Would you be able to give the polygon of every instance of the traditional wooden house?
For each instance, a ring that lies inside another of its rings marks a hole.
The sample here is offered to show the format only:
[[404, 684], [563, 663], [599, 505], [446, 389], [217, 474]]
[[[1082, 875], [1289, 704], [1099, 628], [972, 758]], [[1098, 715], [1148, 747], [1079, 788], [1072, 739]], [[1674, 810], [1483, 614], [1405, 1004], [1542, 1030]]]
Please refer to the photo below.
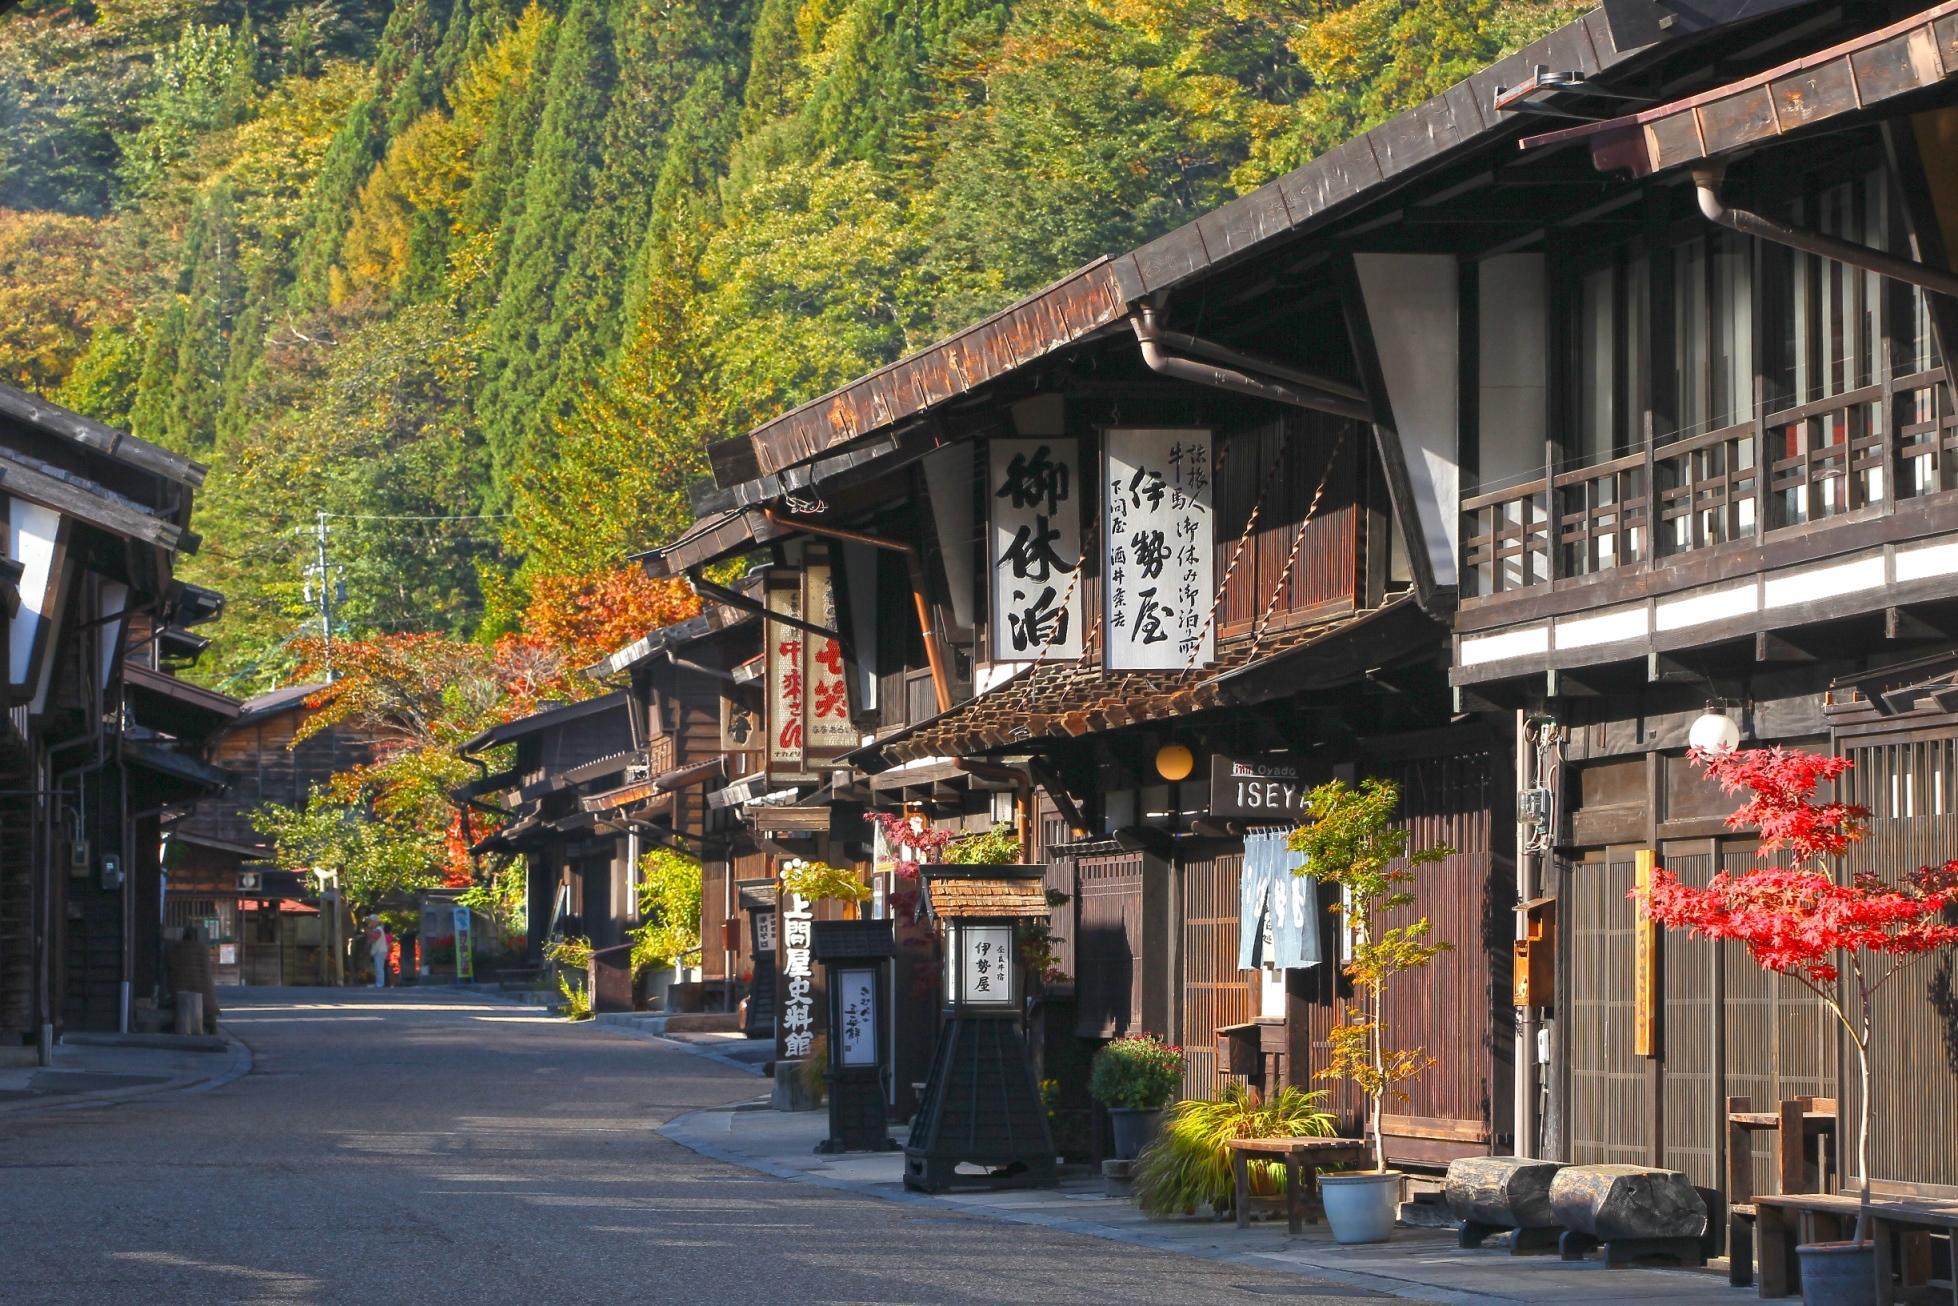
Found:
[[196, 755], [199, 740], [226, 701], [129, 668], [157, 657], [160, 643], [196, 639], [181, 632], [215, 611], [216, 596], [173, 582], [174, 556], [196, 543], [188, 528], [192, 496], [204, 473], [197, 464], [8, 387], [0, 386], [0, 501], [6, 523], [0, 587], [4, 592], [7, 715], [0, 757], [0, 1056], [35, 1047], [42, 1058], [62, 1027], [127, 1028], [132, 1000], [151, 991], [157, 973], [162, 819], [175, 807], [223, 783]]
[[[484, 731], [463, 745], [461, 752], [484, 769], [483, 777], [455, 792], [457, 798], [507, 822], [474, 844], [472, 851], [523, 855], [527, 869], [527, 956], [535, 962], [546, 939], [555, 936], [588, 938], [597, 949], [626, 944], [626, 931], [637, 921], [636, 872], [639, 833], [606, 821], [582, 801], [588, 794], [615, 790], [647, 779], [646, 738], [624, 692], [613, 692], [578, 702], [553, 706]], [[494, 772], [480, 754], [503, 748], [510, 764]]]
[[321, 886], [306, 876], [273, 868], [271, 846], [252, 824], [253, 813], [268, 802], [299, 809], [333, 775], [374, 760], [374, 742], [343, 723], [298, 738], [310, 698], [326, 686], [321, 682], [282, 687], [244, 701], [209, 744], [212, 762], [227, 771], [231, 782], [223, 801], [203, 803], [169, 827], [169, 890], [164, 909], [167, 927], [199, 924], [211, 948], [215, 976], [220, 984], [320, 984], [335, 982], [353, 922], [314, 908]]

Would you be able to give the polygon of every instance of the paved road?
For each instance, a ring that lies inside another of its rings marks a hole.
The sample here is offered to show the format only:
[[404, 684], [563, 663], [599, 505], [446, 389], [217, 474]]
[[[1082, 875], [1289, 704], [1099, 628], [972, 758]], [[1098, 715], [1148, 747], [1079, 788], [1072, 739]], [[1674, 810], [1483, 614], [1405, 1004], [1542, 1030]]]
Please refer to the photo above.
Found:
[[701, 1158], [652, 1133], [653, 1126], [689, 1109], [749, 1099], [761, 1089], [756, 1078], [670, 1047], [455, 994], [409, 991], [257, 990], [228, 1002], [226, 1026], [255, 1051], [252, 1074], [207, 1094], [0, 1122], [0, 1303], [197, 1303], [749, 1303], [1225, 1303], [1347, 1301], [1371, 1294], [1085, 1238], [783, 1183]]

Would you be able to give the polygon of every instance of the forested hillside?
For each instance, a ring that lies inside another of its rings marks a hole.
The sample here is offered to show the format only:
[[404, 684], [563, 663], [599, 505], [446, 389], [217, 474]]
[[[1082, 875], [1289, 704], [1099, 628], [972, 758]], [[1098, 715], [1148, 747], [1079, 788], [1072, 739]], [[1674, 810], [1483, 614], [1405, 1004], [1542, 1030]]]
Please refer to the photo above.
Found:
[[345, 633], [423, 632], [482, 640], [519, 627], [580, 655], [635, 636], [676, 601], [620, 562], [680, 524], [705, 445], [955, 328], [1099, 254], [1125, 249], [1279, 173], [1565, 19], [1581, 6], [1549, 0], [564, 0], [277, 0], [273, 3], [105, 0], [90, 4], [29, 3], [0, 18], [0, 371], [6, 379], [212, 464], [189, 577], [225, 591], [231, 605], [199, 672], [248, 693], [292, 673], [294, 639], [318, 628], [304, 588], [324, 511]]

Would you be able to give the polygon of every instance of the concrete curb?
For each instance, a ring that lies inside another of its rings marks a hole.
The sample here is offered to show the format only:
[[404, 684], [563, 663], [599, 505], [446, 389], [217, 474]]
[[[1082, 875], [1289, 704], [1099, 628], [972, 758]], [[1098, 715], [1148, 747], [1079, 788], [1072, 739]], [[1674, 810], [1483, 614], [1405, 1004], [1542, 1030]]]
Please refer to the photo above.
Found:
[[710, 1159], [797, 1183], [904, 1204], [923, 1206], [972, 1218], [1036, 1226], [1217, 1263], [1297, 1275], [1332, 1285], [1450, 1306], [1488, 1306], [1490, 1302], [1516, 1300], [1479, 1293], [1453, 1292], [1399, 1279], [1296, 1261], [1262, 1252], [1237, 1252], [1185, 1246], [1173, 1240], [1041, 1212], [980, 1207], [904, 1189], [901, 1185], [869, 1184], [828, 1178], [686, 1135], [686, 1125], [714, 1115], [735, 1115], [733, 1107], [700, 1109], [675, 1117], [654, 1130], [667, 1140]]
[[15, 1119], [70, 1110], [89, 1109], [201, 1094], [229, 1084], [249, 1073], [253, 1064], [252, 1054], [247, 1044], [224, 1032], [220, 1021], [220, 1032], [226, 1043], [223, 1062], [209, 1073], [178, 1076], [159, 1084], [129, 1088], [100, 1090], [71, 1094], [52, 1095], [45, 1099], [0, 1104], [0, 1119]]
[[593, 1020], [586, 1023], [596, 1030], [659, 1044], [667, 1048], [712, 1061], [755, 1077], [762, 1077], [762, 1066], [737, 1060], [711, 1045], [696, 1044], [661, 1033], [657, 1033], [628, 1024]]

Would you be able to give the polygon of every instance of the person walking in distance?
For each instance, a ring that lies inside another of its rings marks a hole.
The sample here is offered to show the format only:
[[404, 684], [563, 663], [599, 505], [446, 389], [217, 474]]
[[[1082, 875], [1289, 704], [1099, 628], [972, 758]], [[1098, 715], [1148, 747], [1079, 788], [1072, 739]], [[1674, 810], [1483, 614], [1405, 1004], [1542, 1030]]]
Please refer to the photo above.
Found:
[[391, 941], [387, 928], [378, 916], [369, 916], [368, 921], [367, 940], [374, 971], [374, 988], [386, 987]]

